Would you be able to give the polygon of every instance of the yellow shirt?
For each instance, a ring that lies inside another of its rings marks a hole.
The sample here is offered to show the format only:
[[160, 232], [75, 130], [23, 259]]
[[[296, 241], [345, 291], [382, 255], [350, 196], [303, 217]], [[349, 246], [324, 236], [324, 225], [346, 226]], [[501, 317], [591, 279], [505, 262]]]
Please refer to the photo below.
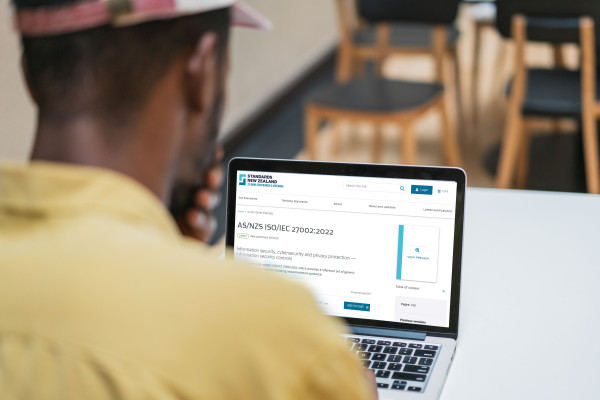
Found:
[[0, 166], [0, 400], [136, 399], [365, 399], [371, 394], [358, 361], [347, 350], [340, 337], [341, 325], [320, 313], [308, 291], [299, 284], [253, 267], [208, 257], [201, 246], [181, 236], [167, 211], [149, 191], [129, 178], [104, 170], [47, 163]]

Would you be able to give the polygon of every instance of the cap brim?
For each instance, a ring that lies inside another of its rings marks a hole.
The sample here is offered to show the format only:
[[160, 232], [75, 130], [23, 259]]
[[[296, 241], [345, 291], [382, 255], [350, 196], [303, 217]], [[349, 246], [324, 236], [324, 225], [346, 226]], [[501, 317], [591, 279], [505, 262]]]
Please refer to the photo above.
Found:
[[231, 6], [232, 19], [231, 24], [235, 26], [265, 30], [271, 30], [273, 26], [272, 22], [256, 10], [246, 3], [242, 1], [238, 1]]

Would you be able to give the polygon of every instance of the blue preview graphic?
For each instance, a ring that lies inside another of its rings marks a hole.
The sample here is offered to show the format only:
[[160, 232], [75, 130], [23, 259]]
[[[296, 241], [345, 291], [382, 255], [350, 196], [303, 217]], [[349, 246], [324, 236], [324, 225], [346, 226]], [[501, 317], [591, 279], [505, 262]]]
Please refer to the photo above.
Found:
[[398, 225], [398, 229], [396, 271], [395, 275], [397, 280], [409, 281], [428, 282], [433, 283], [437, 282], [438, 261], [439, 247], [440, 228], [435, 226]]
[[246, 185], [246, 174], [240, 174], [239, 179], [239, 184], [240, 186], [245, 185]]
[[396, 279], [401, 280], [402, 278], [402, 263], [403, 251], [404, 229], [404, 225], [399, 225], [398, 247], [397, 266], [397, 268]]

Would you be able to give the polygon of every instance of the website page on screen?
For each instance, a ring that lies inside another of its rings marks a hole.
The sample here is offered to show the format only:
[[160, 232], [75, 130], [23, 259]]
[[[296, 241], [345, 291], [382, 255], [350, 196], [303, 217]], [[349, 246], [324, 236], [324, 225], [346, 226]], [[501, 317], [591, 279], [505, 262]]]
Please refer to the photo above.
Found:
[[324, 312], [330, 315], [445, 327], [449, 327], [450, 298], [457, 182], [303, 174], [238, 171], [236, 201], [234, 252], [236, 258], [305, 282], [311, 289]]

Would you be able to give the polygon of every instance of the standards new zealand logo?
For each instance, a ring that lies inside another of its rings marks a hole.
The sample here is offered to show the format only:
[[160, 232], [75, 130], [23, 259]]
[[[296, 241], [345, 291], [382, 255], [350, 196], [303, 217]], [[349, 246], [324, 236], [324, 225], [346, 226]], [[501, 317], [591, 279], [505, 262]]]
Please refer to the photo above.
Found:
[[274, 179], [273, 175], [263, 174], [240, 174], [239, 181], [238, 180], [239, 185], [244, 185], [256, 187], [261, 187], [282, 188], [285, 186], [278, 183], [278, 179]]

